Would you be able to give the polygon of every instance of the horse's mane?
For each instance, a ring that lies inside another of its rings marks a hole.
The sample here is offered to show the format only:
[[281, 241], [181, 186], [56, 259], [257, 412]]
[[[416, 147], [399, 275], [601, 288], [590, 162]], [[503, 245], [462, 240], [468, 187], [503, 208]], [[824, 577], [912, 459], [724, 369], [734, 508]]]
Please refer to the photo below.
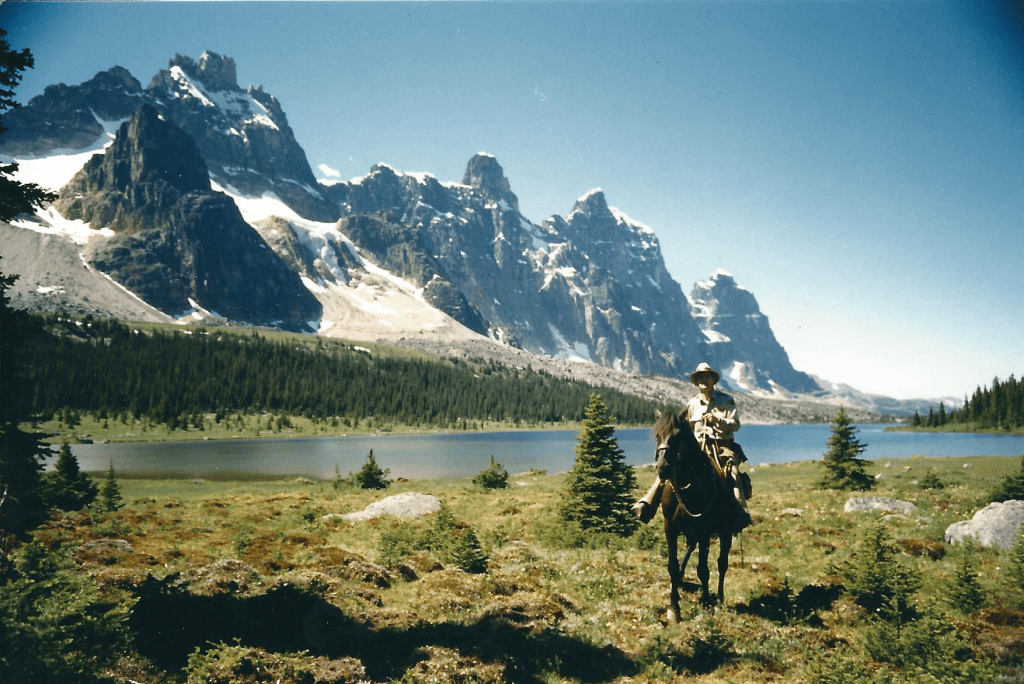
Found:
[[670, 435], [684, 427], [688, 428], [680, 413], [668, 411], [658, 413], [656, 421], [652, 429], [652, 434], [656, 443], [660, 443]]
[[702, 449], [689, 423], [682, 413], [669, 411], [659, 413], [652, 429], [653, 438], [657, 444], [661, 444], [675, 433], [682, 433], [683, 443], [681, 447], [681, 456], [692, 464], [706, 465], [709, 471], [714, 472], [715, 468]]

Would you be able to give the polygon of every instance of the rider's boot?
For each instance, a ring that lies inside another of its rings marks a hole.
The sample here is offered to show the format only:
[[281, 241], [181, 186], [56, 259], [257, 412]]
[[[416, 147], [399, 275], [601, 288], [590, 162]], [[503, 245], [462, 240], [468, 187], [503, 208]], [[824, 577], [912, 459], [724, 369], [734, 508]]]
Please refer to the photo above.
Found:
[[744, 529], [753, 523], [752, 519], [747, 509], [746, 498], [741, 481], [738, 467], [734, 464], [730, 464], [729, 473], [733, 491], [733, 495], [737, 504], [737, 510], [733, 533], [738, 534]]

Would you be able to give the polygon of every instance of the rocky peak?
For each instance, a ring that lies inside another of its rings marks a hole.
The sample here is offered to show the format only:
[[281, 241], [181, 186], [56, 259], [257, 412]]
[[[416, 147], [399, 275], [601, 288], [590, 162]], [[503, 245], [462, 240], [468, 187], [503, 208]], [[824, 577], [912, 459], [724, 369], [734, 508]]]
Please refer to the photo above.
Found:
[[214, 52], [204, 51], [198, 62], [187, 56], [175, 54], [169, 62], [168, 68], [179, 67], [189, 76], [200, 81], [212, 90], [238, 90], [236, 64], [232, 58], [222, 56]]
[[0, 139], [0, 150], [13, 157], [25, 155], [46, 155], [60, 148], [75, 150], [87, 148], [103, 135], [105, 130], [101, 121], [120, 121], [128, 118], [141, 103], [143, 95], [140, 83], [123, 67], [116, 66], [106, 71], [101, 72], [85, 83], [69, 86], [62, 83], [47, 86], [42, 94], [32, 98], [28, 104], [3, 113], [3, 124], [8, 130]]
[[727, 312], [731, 315], [759, 315], [760, 311], [754, 295], [749, 291], [739, 286], [732, 275], [723, 270], [718, 270], [707, 280], [696, 282], [689, 297], [691, 306], [700, 310], [700, 314], [694, 314], [713, 319], [720, 311]]
[[818, 384], [809, 376], [793, 368], [787, 354], [775, 337], [768, 320], [762, 313], [753, 294], [740, 286], [728, 272], [718, 270], [707, 280], [696, 283], [689, 297], [689, 304], [692, 315], [710, 344], [712, 364], [718, 366], [726, 384], [734, 389], [749, 391], [778, 392], [780, 388], [795, 392], [814, 392]]
[[606, 218], [615, 220], [608, 205], [603, 191], [599, 189], [594, 189], [578, 199], [569, 215], [570, 222], [574, 215], [579, 213], [591, 218]]
[[208, 170], [194, 141], [172, 122], [163, 119], [152, 104], [146, 103], [137, 110], [130, 121], [123, 125], [119, 131], [111, 150], [115, 159], [120, 158], [121, 163], [127, 162], [130, 170], [130, 182], [135, 183], [162, 180], [183, 193], [195, 190], [210, 190]]
[[512, 192], [510, 184], [496, 158], [485, 153], [478, 153], [469, 160], [465, 173], [462, 180], [462, 184], [479, 189], [495, 200], [503, 200], [518, 212], [519, 208], [517, 196]]

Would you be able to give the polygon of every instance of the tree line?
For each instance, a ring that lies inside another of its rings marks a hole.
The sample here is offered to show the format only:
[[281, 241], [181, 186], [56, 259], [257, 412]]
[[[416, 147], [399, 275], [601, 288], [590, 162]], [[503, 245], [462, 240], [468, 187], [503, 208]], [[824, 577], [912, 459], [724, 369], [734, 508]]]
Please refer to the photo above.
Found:
[[947, 410], [944, 403], [940, 402], [937, 412], [930, 406], [927, 417], [922, 417], [917, 410], [911, 420], [911, 427], [941, 428], [969, 430], [1000, 430], [1007, 431], [1024, 428], [1024, 384], [1011, 375], [1007, 381], [1001, 381], [997, 376], [993, 381], [991, 387], [978, 387], [970, 398], [966, 398], [962, 408]]
[[[351, 424], [371, 417], [374, 421], [445, 427], [468, 421], [551, 423], [582, 420], [593, 386], [581, 381], [558, 378], [542, 370], [512, 368], [480, 359], [426, 359], [373, 353], [335, 341], [319, 339], [315, 344], [295, 338], [271, 339], [258, 331], [242, 332], [220, 329], [142, 331], [113, 320], [88, 318], [81, 322], [50, 315], [43, 317], [44, 331], [28, 349], [25, 373], [34, 412], [45, 419], [69, 410], [140, 419], [171, 425], [195, 414], [274, 413], [317, 419], [341, 419]], [[657, 403], [601, 387], [611, 413], [619, 423], [640, 424], [651, 422]]]

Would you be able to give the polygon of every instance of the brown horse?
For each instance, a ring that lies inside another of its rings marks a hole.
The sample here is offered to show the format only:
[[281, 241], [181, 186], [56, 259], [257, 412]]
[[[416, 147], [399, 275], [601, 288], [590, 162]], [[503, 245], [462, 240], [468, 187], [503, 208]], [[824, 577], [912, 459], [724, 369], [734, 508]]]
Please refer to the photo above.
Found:
[[[659, 414], [653, 433], [657, 446], [656, 470], [665, 485], [662, 489], [661, 508], [665, 521], [665, 531], [668, 547], [668, 569], [671, 580], [671, 604], [669, 619], [674, 622], [680, 620], [679, 592], [687, 563], [694, 549], [699, 548], [697, 573], [702, 587], [702, 601], [706, 606], [714, 603], [709, 592], [710, 573], [708, 563], [711, 538], [717, 536], [720, 544], [717, 602], [724, 602], [724, 585], [737, 509], [725, 484], [702, 449], [684, 417], [674, 413]], [[678, 538], [681, 533], [685, 537], [687, 546], [682, 563], [678, 563]]]

